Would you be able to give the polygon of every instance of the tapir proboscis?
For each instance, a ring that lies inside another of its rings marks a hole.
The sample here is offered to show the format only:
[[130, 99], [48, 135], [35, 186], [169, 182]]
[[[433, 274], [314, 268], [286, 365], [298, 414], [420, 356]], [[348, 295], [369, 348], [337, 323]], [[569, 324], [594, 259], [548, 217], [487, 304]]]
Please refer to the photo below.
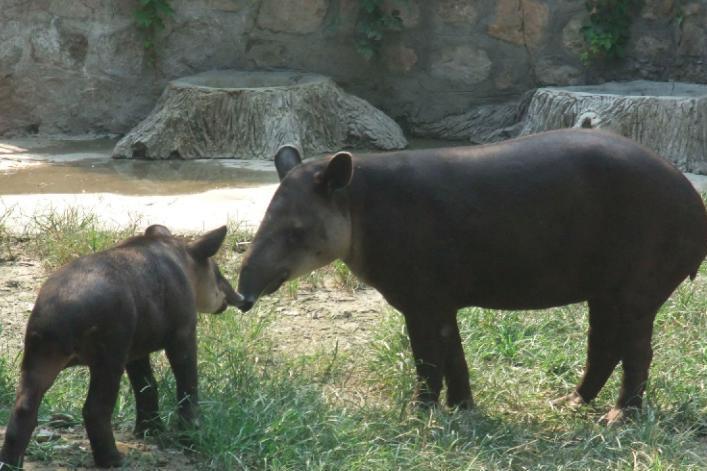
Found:
[[133, 237], [113, 248], [77, 259], [50, 276], [42, 286], [27, 325], [19, 386], [0, 457], [0, 462], [20, 467], [32, 432], [37, 423], [38, 408], [44, 395], [62, 369], [76, 365], [87, 365], [90, 371], [88, 394], [83, 410], [84, 422], [96, 465], [100, 467], [120, 466], [122, 458], [116, 446], [111, 426], [111, 418], [123, 373], [126, 369], [136, 398], [136, 434], [160, 430], [162, 426], [158, 410], [158, 395], [149, 357], [151, 352], [164, 349], [176, 379], [179, 414], [183, 424], [191, 424], [195, 420], [197, 400], [196, 311], [217, 313], [242, 301], [222, 275], [212, 258], [222, 244], [226, 233], [225, 226], [210, 232], [189, 243], [176, 239], [164, 226], [152, 225], [140, 236]]
[[450, 407], [471, 407], [472, 403], [467, 367], [456, 319], [457, 309], [467, 306], [512, 310], [539, 309], [587, 301], [589, 309], [588, 351], [584, 375], [574, 391], [554, 402], [577, 406], [594, 399], [620, 361], [624, 378], [616, 405], [604, 418], [609, 424], [620, 420], [628, 409], [640, 407], [652, 357], [651, 338], [656, 311], [685, 278], [694, 277], [707, 251], [707, 217], [702, 199], [682, 173], [651, 151], [626, 138], [597, 130], [559, 130], [483, 146], [404, 151], [359, 157], [343, 151], [327, 159], [300, 163], [299, 153], [291, 145], [279, 149], [275, 161], [281, 181], [240, 269], [238, 291], [244, 298], [241, 309], [248, 310], [260, 295], [272, 293], [285, 281], [341, 258], [358, 278], [380, 291], [387, 301], [404, 315], [420, 383], [417, 400], [423, 404], [436, 404], [444, 380]]

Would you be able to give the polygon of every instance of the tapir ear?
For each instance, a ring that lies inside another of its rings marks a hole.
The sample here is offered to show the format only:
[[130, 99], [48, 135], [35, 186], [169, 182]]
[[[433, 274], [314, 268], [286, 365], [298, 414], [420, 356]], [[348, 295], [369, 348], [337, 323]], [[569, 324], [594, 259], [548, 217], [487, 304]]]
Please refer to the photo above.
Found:
[[331, 158], [326, 168], [323, 172], [318, 172], [315, 176], [315, 182], [319, 184], [325, 184], [329, 190], [334, 190], [342, 188], [348, 185], [351, 180], [353, 171], [352, 156], [349, 152], [339, 152]]
[[301, 158], [299, 150], [295, 147], [291, 145], [284, 145], [278, 149], [274, 158], [275, 164], [280, 181], [282, 181], [288, 172], [293, 168], [301, 163]]
[[149, 226], [146, 230], [144, 234], [149, 237], [160, 236], [165, 236], [167, 237], [172, 235], [168, 228], [162, 225], [157, 224]]
[[190, 254], [197, 260], [204, 260], [215, 255], [221, 246], [225, 238], [227, 231], [226, 225], [205, 234], [198, 239], [188, 244], [187, 248]]

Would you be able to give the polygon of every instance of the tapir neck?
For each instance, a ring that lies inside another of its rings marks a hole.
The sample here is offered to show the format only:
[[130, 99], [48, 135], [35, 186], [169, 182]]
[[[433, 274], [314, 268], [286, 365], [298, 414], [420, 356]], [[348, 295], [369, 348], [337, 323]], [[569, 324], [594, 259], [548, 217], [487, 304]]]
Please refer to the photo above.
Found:
[[334, 255], [334, 259], [340, 259], [346, 262], [351, 258], [353, 247], [352, 242], [353, 240], [350, 191], [348, 188], [343, 190], [336, 196], [336, 201], [339, 211], [339, 216], [332, 226], [332, 237], [337, 241]]
[[365, 268], [365, 251], [362, 246], [365, 240], [365, 232], [363, 229], [363, 219], [366, 209], [366, 202], [364, 197], [366, 190], [365, 171], [362, 171], [366, 163], [358, 161], [356, 167], [356, 171], [361, 173], [355, 174], [347, 190], [346, 213], [348, 224], [348, 239], [345, 252], [339, 257], [360, 280], [367, 282], [367, 276]]

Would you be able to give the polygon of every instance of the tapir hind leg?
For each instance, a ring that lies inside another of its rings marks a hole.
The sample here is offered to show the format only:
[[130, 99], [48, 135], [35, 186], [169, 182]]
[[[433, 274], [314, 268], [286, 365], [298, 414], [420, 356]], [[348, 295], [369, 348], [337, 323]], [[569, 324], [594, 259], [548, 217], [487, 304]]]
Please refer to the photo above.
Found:
[[99, 467], [113, 467], [122, 465], [122, 456], [117, 449], [112, 431], [111, 420], [119, 389], [120, 382], [124, 368], [122, 362], [107, 358], [103, 361], [96, 362], [90, 366], [90, 381], [88, 394], [82, 411], [87, 434], [90, 442], [95, 463]]
[[622, 420], [629, 410], [640, 408], [648, 379], [649, 371], [653, 356], [652, 345], [653, 324], [658, 310], [691, 271], [685, 268], [686, 264], [677, 258], [651, 267], [645, 267], [640, 273], [653, 275], [637, 277], [622, 290], [620, 297], [619, 337], [617, 342], [619, 346], [623, 372], [623, 377], [618, 400], [615, 405], [601, 420], [610, 425]]
[[572, 408], [588, 403], [596, 397], [612, 373], [621, 357], [620, 344], [619, 320], [620, 314], [617, 303], [612, 299], [593, 299], [588, 302], [589, 308], [589, 323], [587, 356], [584, 374], [575, 391], [568, 395], [553, 401], [552, 405], [566, 405]]
[[621, 353], [623, 373], [623, 378], [618, 400], [614, 408], [601, 419], [609, 425], [621, 420], [629, 409], [639, 409], [642, 405], [642, 399], [648, 379], [649, 370], [653, 355], [651, 343], [652, 341], [653, 323], [657, 310], [633, 312], [629, 310], [622, 318], [621, 327]]
[[32, 433], [37, 424], [38, 408], [45, 393], [68, 362], [69, 358], [62, 355], [56, 355], [34, 354], [26, 349], [23, 361], [20, 381], [16, 396], [16, 401], [6, 431], [4, 444], [0, 456], [0, 462], [20, 467]]

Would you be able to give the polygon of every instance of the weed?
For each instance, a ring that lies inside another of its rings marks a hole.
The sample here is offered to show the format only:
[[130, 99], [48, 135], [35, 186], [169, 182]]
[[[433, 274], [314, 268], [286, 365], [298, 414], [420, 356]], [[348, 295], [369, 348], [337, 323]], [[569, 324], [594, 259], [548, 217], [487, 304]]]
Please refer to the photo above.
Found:
[[61, 212], [52, 212], [34, 217], [31, 231], [36, 234], [32, 239], [32, 245], [36, 254], [43, 262], [47, 268], [57, 268], [80, 256], [107, 249], [123, 239], [138, 233], [138, 220], [121, 230], [111, 230], [102, 226], [94, 213], [84, 213], [79, 210], [71, 208]]
[[333, 264], [334, 272], [338, 287], [352, 291], [364, 288], [365, 286], [350, 270], [347, 265], [340, 260], [336, 260]]
[[296, 299], [300, 286], [300, 279], [296, 278], [285, 283], [285, 291], [287, 295], [290, 299]]
[[6, 223], [7, 219], [11, 216], [12, 210], [4, 210], [0, 215], [0, 262], [4, 260], [11, 260], [15, 258], [15, 256], [12, 242], [11, 244], [12, 237]]

